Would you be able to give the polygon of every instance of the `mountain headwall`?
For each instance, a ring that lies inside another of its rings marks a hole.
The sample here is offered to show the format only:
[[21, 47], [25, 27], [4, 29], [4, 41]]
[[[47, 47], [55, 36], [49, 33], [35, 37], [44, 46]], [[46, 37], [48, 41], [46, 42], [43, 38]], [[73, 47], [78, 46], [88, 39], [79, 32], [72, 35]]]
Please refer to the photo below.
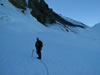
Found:
[[26, 0], [7, 0], [10, 2], [15, 6], [18, 8], [20, 8], [26, 10], [26, 5], [27, 7]]
[[51, 8], [49, 8], [48, 4], [43, 0], [28, 0], [28, 3], [26, 3], [26, 0], [9, 0], [12, 4], [18, 8], [24, 9], [24, 11], [27, 7], [31, 9], [32, 9], [31, 13], [33, 17], [34, 17], [41, 23], [46, 26], [48, 26], [48, 24], [53, 24], [58, 22], [61, 23], [64, 27], [71, 26], [72, 27], [76, 27], [85, 28], [85, 25], [84, 24], [82, 25], [75, 24], [71, 22], [66, 20], [53, 11]]

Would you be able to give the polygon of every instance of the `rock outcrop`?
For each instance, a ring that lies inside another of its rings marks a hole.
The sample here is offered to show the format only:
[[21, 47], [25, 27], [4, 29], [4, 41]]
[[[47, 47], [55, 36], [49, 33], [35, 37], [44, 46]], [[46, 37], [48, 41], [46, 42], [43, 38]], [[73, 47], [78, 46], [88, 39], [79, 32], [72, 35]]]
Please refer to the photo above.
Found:
[[52, 9], [48, 7], [48, 6], [44, 0], [29, 0], [28, 5], [28, 7], [32, 9], [31, 15], [32, 14], [36, 19], [37, 17], [37, 20], [43, 24], [50, 24], [58, 22], [57, 21], [64, 25], [65, 28], [66, 26], [67, 25], [75, 27], [79, 27], [84, 28], [84, 26], [78, 25], [72, 24], [74, 23], [68, 22], [68, 21], [64, 19], [53, 11]]
[[26, 6], [31, 9], [33, 10], [31, 12], [32, 16], [33, 16], [41, 23], [46, 26], [48, 26], [48, 24], [52, 24], [58, 22], [62, 24], [64, 28], [65, 27], [69, 26], [76, 27], [85, 28], [85, 26], [81, 25], [73, 24], [73, 23], [66, 20], [53, 11], [51, 8], [49, 8], [47, 3], [43, 0], [28, 0], [28, 5], [26, 5], [26, 1], [24, 0], [9, 0], [10, 2], [18, 8], [26, 9]]
[[9, 0], [9, 2], [10, 2], [15, 6], [18, 8], [20, 8], [26, 10], [26, 5], [27, 7], [26, 0]]
[[53, 12], [52, 9], [49, 9], [48, 6], [44, 1], [45, 0], [29, 0], [28, 5], [28, 7], [32, 9], [32, 13], [31, 11], [32, 17], [33, 15], [36, 19], [37, 17], [37, 20], [43, 24], [50, 23], [50, 24], [55, 23], [55, 20], [53, 16]]

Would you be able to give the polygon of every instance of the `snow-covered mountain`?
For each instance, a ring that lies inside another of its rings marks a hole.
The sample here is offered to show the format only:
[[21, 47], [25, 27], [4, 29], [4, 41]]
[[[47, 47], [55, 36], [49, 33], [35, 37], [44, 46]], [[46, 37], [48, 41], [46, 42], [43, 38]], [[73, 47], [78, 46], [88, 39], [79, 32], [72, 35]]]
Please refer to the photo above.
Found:
[[34, 17], [41, 23], [46, 26], [51, 26], [52, 23], [52, 25], [57, 24], [58, 26], [58, 22], [60, 26], [64, 28], [64, 30], [69, 31], [69, 27], [73, 27], [86, 28], [86, 25], [82, 23], [80, 23], [74, 20], [65, 19], [61, 16], [55, 12], [50, 8], [49, 7], [47, 3], [43, 0], [26, 0], [28, 1], [24, 0], [7, 0], [16, 7], [20, 9], [22, 12], [23, 13], [25, 13], [26, 9], [29, 8], [31, 9], [30, 14]]
[[94, 31], [97, 31], [95, 32], [100, 33], [100, 23], [97, 24], [93, 27]]
[[[68, 26], [69, 32], [66, 32], [62, 26], [61, 27], [62, 24], [58, 22], [56, 24], [52, 24], [48, 27], [46, 27], [37, 21], [30, 13], [31, 10], [28, 7], [23, 15], [22, 10], [15, 7], [7, 0], [0, 0], [0, 75], [100, 75], [100, 50], [100, 37], [97, 31], [95, 30], [99, 30], [99, 25], [92, 27], [91, 28], [87, 26], [87, 28], [73, 27]], [[36, 37], [39, 37], [43, 42], [42, 56], [42, 60], [40, 60], [36, 59], [37, 55], [35, 52], [35, 47]], [[68, 20], [75, 23], [81, 24], [82, 23], [74, 21], [70, 19]], [[32, 55], [32, 50], [34, 49], [33, 58]], [[2, 2], [3, 4], [3, 5], [1, 4]]]

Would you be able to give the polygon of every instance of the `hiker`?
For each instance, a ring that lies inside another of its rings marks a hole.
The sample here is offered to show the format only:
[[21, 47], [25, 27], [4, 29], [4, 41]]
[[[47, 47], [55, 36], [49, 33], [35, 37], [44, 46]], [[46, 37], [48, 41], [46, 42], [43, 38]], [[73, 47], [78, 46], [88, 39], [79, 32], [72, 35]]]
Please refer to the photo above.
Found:
[[38, 57], [36, 58], [41, 59], [41, 52], [43, 45], [42, 41], [41, 40], [40, 41], [38, 37], [37, 40], [35, 44], [36, 50]]

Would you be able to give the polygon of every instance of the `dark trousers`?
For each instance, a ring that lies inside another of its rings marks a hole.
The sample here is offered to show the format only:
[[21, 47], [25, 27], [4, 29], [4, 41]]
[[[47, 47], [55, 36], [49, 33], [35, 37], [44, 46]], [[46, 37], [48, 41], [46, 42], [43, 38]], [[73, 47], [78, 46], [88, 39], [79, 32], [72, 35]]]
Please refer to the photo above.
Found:
[[38, 59], [41, 59], [41, 50], [39, 48], [37, 51]]

